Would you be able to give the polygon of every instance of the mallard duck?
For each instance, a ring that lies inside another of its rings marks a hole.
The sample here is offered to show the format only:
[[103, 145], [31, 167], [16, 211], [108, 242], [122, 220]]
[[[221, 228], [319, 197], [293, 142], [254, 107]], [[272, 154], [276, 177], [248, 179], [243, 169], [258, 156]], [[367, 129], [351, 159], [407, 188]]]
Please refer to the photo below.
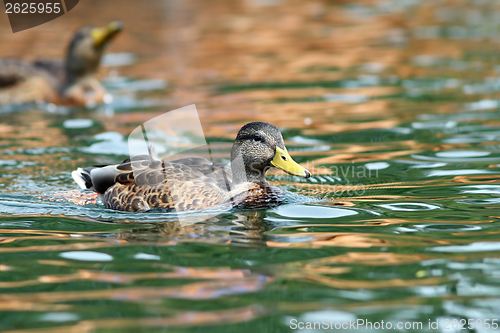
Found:
[[30, 62], [14, 59], [0, 59], [0, 105], [19, 104], [35, 101], [46, 101], [51, 103], [83, 106], [90, 104], [102, 103], [106, 95], [106, 91], [94, 76], [98, 69], [99, 64], [105, 48], [108, 44], [122, 29], [122, 24], [118, 22], [112, 22], [108, 26], [100, 28], [88, 27], [82, 28], [75, 33], [68, 48], [65, 62], [45, 61]]
[[233, 204], [246, 203], [253, 204], [279, 196], [280, 190], [269, 185], [265, 178], [266, 171], [273, 166], [290, 174], [307, 178], [311, 176], [310, 172], [295, 162], [288, 153], [281, 134], [277, 127], [265, 122], [252, 122], [244, 126], [239, 130], [231, 151], [231, 167], [216, 163], [204, 158], [198, 157], [185, 158], [168, 161], [155, 159], [147, 155], [142, 155], [124, 160], [121, 164], [80, 168], [72, 172], [72, 177], [81, 188], [93, 190], [102, 195], [105, 206], [110, 209], [135, 212], [160, 208], [167, 211], [189, 211], [205, 209], [228, 203]]

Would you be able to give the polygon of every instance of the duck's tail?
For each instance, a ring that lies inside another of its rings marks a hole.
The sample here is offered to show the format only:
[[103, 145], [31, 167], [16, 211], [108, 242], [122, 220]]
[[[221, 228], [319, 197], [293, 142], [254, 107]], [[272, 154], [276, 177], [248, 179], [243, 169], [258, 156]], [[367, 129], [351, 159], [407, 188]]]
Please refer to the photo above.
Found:
[[97, 165], [84, 168], [79, 168], [72, 172], [72, 177], [79, 186], [83, 189], [89, 189], [101, 194], [103, 194], [107, 189], [115, 184], [115, 177], [121, 172], [117, 168], [118, 165]]
[[81, 168], [79, 167], [78, 169], [72, 172], [72, 177], [79, 186], [83, 189], [89, 189], [94, 190], [94, 186], [92, 182], [92, 179], [90, 174], [93, 169], [99, 168], [100, 167], [96, 167], [92, 166], [93, 167]]
[[129, 172], [132, 171], [131, 162], [142, 161], [152, 161], [153, 159], [147, 155], [139, 155], [125, 160], [119, 165], [96, 165], [84, 168], [79, 168], [72, 172], [72, 177], [79, 186], [83, 189], [89, 189], [101, 194], [104, 194], [109, 187], [113, 186], [116, 182], [116, 177], [123, 171]]

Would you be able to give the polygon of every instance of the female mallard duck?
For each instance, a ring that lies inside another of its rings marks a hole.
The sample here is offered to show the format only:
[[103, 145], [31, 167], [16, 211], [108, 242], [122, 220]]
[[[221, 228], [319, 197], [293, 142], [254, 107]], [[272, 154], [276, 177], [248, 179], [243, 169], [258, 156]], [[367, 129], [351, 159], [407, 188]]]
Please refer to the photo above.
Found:
[[57, 104], [63, 104], [84, 106], [90, 104], [102, 103], [105, 96], [106, 91], [94, 76], [97, 71], [105, 47], [122, 29], [122, 24], [118, 22], [112, 22], [106, 27], [101, 28], [85, 27], [76, 32], [68, 48], [65, 62], [41, 61], [30, 62], [13, 59], [0, 60], [0, 105], [17, 104], [35, 101], [45, 101]]
[[103, 196], [103, 200], [107, 208], [125, 211], [143, 211], [156, 208], [172, 211], [188, 211], [205, 209], [227, 203], [247, 203], [251, 204], [264, 200], [269, 200], [267, 195], [276, 196], [280, 189], [270, 187], [265, 178], [266, 171], [273, 166], [283, 170], [290, 174], [307, 178], [311, 176], [310, 172], [295, 162], [288, 153], [279, 129], [269, 123], [253, 122], [242, 127], [238, 133], [231, 151], [231, 168], [200, 157], [185, 158], [169, 161], [156, 160], [144, 154], [127, 160], [118, 165], [98, 166], [78, 169], [72, 173], [74, 179], [83, 189], [91, 189]]

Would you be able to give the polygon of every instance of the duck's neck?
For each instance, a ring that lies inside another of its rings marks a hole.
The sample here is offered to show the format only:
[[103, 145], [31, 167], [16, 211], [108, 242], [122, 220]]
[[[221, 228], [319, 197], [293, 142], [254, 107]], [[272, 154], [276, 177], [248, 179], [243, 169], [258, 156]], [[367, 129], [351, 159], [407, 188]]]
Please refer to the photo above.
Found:
[[66, 56], [64, 67], [65, 65], [65, 79], [66, 85], [71, 85], [82, 81], [88, 78], [93, 76], [97, 71], [100, 60], [100, 56], [98, 57], [91, 57], [88, 59], [82, 59], [81, 57], [75, 56], [70, 53]]
[[66, 65], [65, 72], [65, 82], [66, 86], [70, 86], [77, 83], [81, 82], [87, 78], [92, 76], [93, 72], [90, 72], [86, 69], [75, 68], [69, 67], [72, 65]]
[[236, 168], [232, 165], [231, 167], [232, 171], [233, 185], [238, 185], [244, 183], [250, 183], [266, 185], [267, 183], [264, 172], [268, 170], [261, 171], [257, 171], [247, 170], [242, 172], [242, 169], [238, 167]]
[[231, 162], [231, 166], [233, 185], [238, 185], [244, 183], [250, 183], [266, 185], [267, 183], [265, 177], [266, 171], [271, 167], [266, 167], [262, 169], [253, 167], [244, 162], [243, 156], [240, 153], [236, 158], [232, 158]]

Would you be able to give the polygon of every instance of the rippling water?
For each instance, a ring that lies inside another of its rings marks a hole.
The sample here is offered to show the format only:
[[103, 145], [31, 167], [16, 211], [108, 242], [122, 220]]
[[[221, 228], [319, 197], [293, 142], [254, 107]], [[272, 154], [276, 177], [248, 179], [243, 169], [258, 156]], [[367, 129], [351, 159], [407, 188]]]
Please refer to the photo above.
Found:
[[[422, 1], [328, 2], [272, 1], [220, 2], [213, 6], [194, 0], [183, 5], [168, 1], [146, 3], [139, 14], [136, 2], [124, 1], [122, 18], [111, 9], [112, 2], [81, 2], [79, 18], [84, 24], [84, 13], [95, 13], [100, 20], [121, 18], [127, 29], [106, 58], [102, 79], [114, 97], [113, 103], [90, 110], [74, 110], [44, 106], [3, 109], [0, 118], [0, 327], [7, 332], [102, 332], [175, 331], [290, 332], [292, 322], [320, 322], [343, 323], [360, 319], [371, 322], [420, 323], [424, 326], [385, 331], [430, 332], [429, 322], [439, 321], [439, 331], [459, 331], [446, 321], [500, 319], [500, 182], [500, 111], [499, 7], [496, 1]], [[214, 156], [226, 160], [238, 128], [248, 121], [268, 121], [280, 127], [292, 157], [315, 173], [309, 180], [271, 171], [269, 181], [288, 191], [286, 203], [270, 209], [224, 211], [202, 222], [203, 213], [188, 214], [180, 220], [170, 214], [114, 212], [91, 200], [89, 194], [78, 190], [69, 173], [80, 165], [115, 163], [127, 157], [126, 135], [137, 126], [160, 113], [196, 102], [208, 138], [221, 142]], [[2, 56], [20, 55], [35, 36], [41, 38], [30, 51], [44, 56], [44, 45], [64, 47], [65, 38], [55, 38], [53, 31], [74, 29], [73, 23], [61, 19], [16, 37], [3, 33], [0, 37], [18, 53], [2, 48]], [[498, 331], [475, 327], [475, 332]], [[364, 327], [344, 331], [371, 330]]]

